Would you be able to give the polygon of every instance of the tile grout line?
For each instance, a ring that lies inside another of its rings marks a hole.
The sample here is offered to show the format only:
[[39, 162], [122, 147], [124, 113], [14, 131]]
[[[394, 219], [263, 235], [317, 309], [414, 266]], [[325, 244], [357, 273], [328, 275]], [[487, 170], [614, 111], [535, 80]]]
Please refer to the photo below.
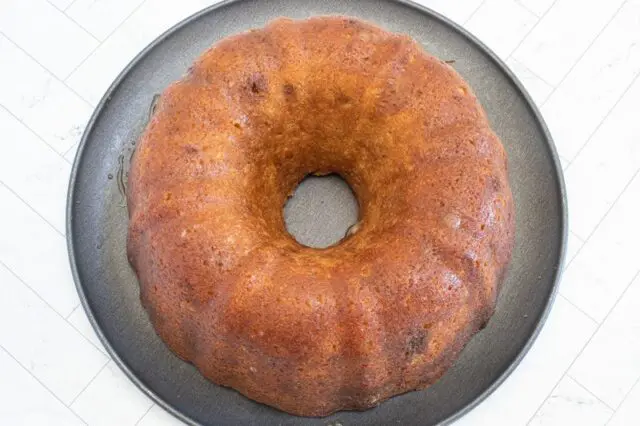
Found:
[[70, 4], [64, 8], [63, 13], [64, 11], [66, 15], [66, 11], [70, 9], [76, 2], [78, 0], [72, 0]]
[[[137, 10], [139, 6], [146, 2], [146, 0], [141, 0], [140, 4], [134, 8], [131, 12], [124, 17], [117, 26], [106, 35], [102, 41], [96, 36], [95, 36], [87, 29], [80, 23], [76, 21], [76, 20], [66, 12], [72, 7], [76, 0], [74, 0], [62, 13], [69, 19], [79, 26], [94, 37], [98, 42], [98, 46], [90, 52], [89, 56], [97, 49], [101, 46], [103, 42], [107, 40], [133, 13]], [[77, 67], [67, 76], [67, 78], [73, 73]]]
[[[68, 11], [73, 5], [74, 2], [68, 6], [65, 10], [60, 12], [64, 15], [64, 16], [88, 34], [98, 43], [96, 47], [90, 52], [88, 56], [100, 46], [104, 40], [102, 40], [92, 33], [74, 18], [67, 13], [67, 9]], [[104, 38], [108, 38], [111, 33]]]
[[96, 345], [79, 330], [70, 320], [71, 316], [79, 309], [85, 309], [83, 308], [82, 307], [82, 303], [79, 303], [71, 312], [71, 313], [64, 318], [66, 322], [88, 341], [97, 349], [110, 359], [109, 355], [106, 351], [104, 347], [99, 347]]
[[[39, 299], [66, 323], [70, 325], [80, 336], [95, 348], [109, 359], [111, 359], [109, 355], [105, 354], [105, 352], [99, 348], [76, 328], [64, 318], [65, 317], [56, 310], [37, 292], [28, 284], [14, 271], [0, 259], [0, 265], [7, 269], [7, 271], [17, 279], [24, 285]], [[76, 310], [81, 304], [80, 302], [73, 310], [72, 312]]]
[[586, 240], [578, 249], [574, 255], [567, 263], [565, 266], [564, 271], [567, 271], [570, 266], [577, 257], [578, 255], [582, 250], [586, 244]]
[[612, 408], [580, 383], [568, 373], [565, 373], [553, 388], [543, 403], [533, 416], [527, 421], [526, 425], [530, 425], [537, 415], [540, 410], [551, 396], [555, 390], [556, 390], [560, 383], [564, 378], [568, 378], [590, 395], [602, 404], [611, 411], [609, 418], [612, 417], [616, 410]]
[[566, 263], [564, 266], [563, 272], [567, 270], [568, 269], [570, 265], [577, 256], [580, 251], [584, 246], [586, 242], [586, 241], [582, 239], [582, 238], [571, 231], [568, 232], [575, 238], [578, 239], [580, 243], [580, 247], [578, 249], [570, 259], [566, 258]]
[[[88, 35], [95, 41], [99, 43], [100, 41], [98, 38], [91, 33], [85, 28], [68, 15], [65, 12], [66, 9], [62, 10], [50, 1], [46, 0], [44, 1], [53, 7], [62, 14], [65, 18], [70, 20], [84, 32]], [[68, 6], [69, 8], [75, 1], [75, 0]]]
[[640, 167], [636, 171], [626, 184], [622, 190], [616, 197], [612, 203], [589, 234], [586, 239], [584, 239], [582, 246], [577, 250], [574, 256], [570, 262], [565, 266], [565, 270], [567, 270], [570, 264], [577, 258], [579, 254], [584, 248], [587, 244], [593, 235], [597, 230], [615, 206], [619, 200], [624, 194], [631, 184], [640, 173]]
[[[609, 316], [618, 304], [624, 297], [633, 283], [640, 277], [640, 268], [630, 281], [616, 302], [607, 314], [601, 325], [607, 320]], [[606, 406], [611, 408], [615, 413], [622, 403], [622, 402], [618, 405], [617, 409], [612, 407], [608, 404], [603, 401], [598, 397], [590, 390], [585, 387], [578, 379], [574, 377], [569, 373], [569, 369], [564, 373], [571, 378], [582, 387], [590, 393]], [[629, 390], [624, 396], [622, 401], [624, 401], [635, 385], [636, 383], [640, 382], [640, 376], [639, 376]], [[594, 336], [600, 328], [599, 326], [595, 333], [594, 331]]]
[[[599, 323], [591, 336], [583, 346], [579, 352], [574, 358], [570, 365], [566, 368], [562, 375], [555, 383], [550, 391], [539, 405], [531, 418], [527, 422], [528, 425], [538, 413], [559, 383], [565, 375], [569, 375], [569, 371], [591, 342], [603, 325], [608, 317], [625, 295], [631, 285], [640, 274], [640, 268], [625, 287], [624, 291], [623, 291], [609, 311], [607, 313], [601, 323]], [[581, 385], [574, 377], [568, 376]]]
[[98, 371], [94, 376], [80, 391], [71, 401], [67, 406], [71, 411], [75, 412], [72, 407], [73, 405], [77, 400], [86, 390], [95, 380], [98, 376], [106, 367], [111, 361], [111, 357], [107, 357], [107, 361], [105, 363]]
[[[516, 62], [518, 65], [526, 69], [529, 73], [535, 77], [547, 86], [553, 90], [555, 86], [549, 83], [535, 72], [532, 70], [527, 66], [517, 59], [512, 56], [513, 52], [510, 55], [505, 58], [505, 63], [509, 60]], [[547, 99], [549, 95], [550, 97], [551, 92], [547, 95]]]
[[565, 296], [561, 294], [557, 295], [563, 298], [562, 299], [568, 303], [573, 307], [584, 315], [592, 321], [596, 327], [599, 323], [597, 320], [587, 313], [581, 308], [575, 304]]
[[[73, 314], [81, 305], [81, 303], [80, 303], [65, 317], [64, 316], [65, 321], [69, 322], [69, 319]], [[70, 324], [72, 325], [71, 322]]]
[[[0, 103], [0, 108], [5, 111], [11, 116], [15, 119], [23, 126], [33, 135], [43, 143], [50, 149], [58, 156], [62, 159], [69, 163], [64, 156], [64, 155], [59, 152], [51, 145], [41, 136], [37, 133], [19, 117], [12, 112], [9, 108], [4, 105]], [[71, 148], [77, 144], [77, 142], [72, 145], [72, 147], [65, 151], [66, 154]]]
[[[537, 25], [546, 13], [555, 5], [555, 0], [551, 7], [541, 16], [533, 12], [526, 7], [522, 4], [516, 0], [512, 2], [514, 4], [522, 9], [527, 13], [529, 14], [531, 18], [535, 18], [537, 20], [536, 21], [532, 26], [531, 30], [527, 32], [520, 42], [517, 47], [518, 47], [530, 33], [533, 28], [533, 27], [538, 26]], [[509, 54], [508, 56], [512, 56], [511, 55], [515, 49], [513, 49]]]
[[68, 321], [66, 322], [77, 332], [81, 335], [99, 351], [109, 360], [111, 360], [111, 358], [104, 348], [102, 349], [97, 346], [87, 338], [84, 335], [76, 326]]
[[[64, 160], [70, 165], [73, 166], [73, 165], [75, 161], [75, 154], [73, 159], [67, 159], [66, 156], [72, 149], [77, 145], [79, 144], [75, 144], [68, 150], [67, 150], [63, 156]], [[77, 151], [76, 152], [77, 154]]]
[[66, 238], [65, 234], [60, 231], [37, 211], [35, 209], [32, 205], [25, 200], [14, 190], [9, 186], [2, 180], [0, 178], [0, 185], [6, 188], [10, 192], [24, 204], [41, 219], [44, 221], [60, 235], [63, 239], [67, 239]]
[[569, 230], [569, 233], [575, 238], [579, 240], [583, 245], [585, 242], [585, 240], [581, 237], [571, 230]]
[[134, 424], [134, 426], [138, 426], [139, 424], [150, 411], [156, 404], [154, 403], [156, 402], [151, 401], [151, 405]]
[[554, 88], [544, 103], [540, 105], [541, 109], [548, 100], [562, 85], [562, 84], [581, 61], [589, 50], [590, 50], [595, 43], [606, 30], [612, 22], [618, 15], [627, 2], [623, 1], [619, 7], [605, 24], [602, 28], [595, 36], [585, 49], [579, 56], [569, 69]]
[[611, 107], [606, 113], [604, 117], [596, 127], [589, 135], [576, 154], [568, 161], [566, 169], [568, 170], [573, 163], [591, 141], [595, 135], [609, 117], [611, 115], [618, 105], [631, 89], [636, 82], [640, 77], [640, 70], [636, 72], [636, 74], [631, 80], [631, 81]]
[[574, 377], [569, 373], [568, 372], [564, 375], [573, 381], [580, 387], [594, 398], [612, 411], [612, 414], [616, 412], [616, 410], [587, 388]]
[[[60, 8], [50, 0], [46, 0], [47, 4], [48, 3], [56, 9], [61, 12], [64, 13], [64, 12], [65, 11]], [[72, 3], [76, 1], [74, 0], [73, 1]]]
[[[512, 56], [521, 46], [526, 40], [529, 36], [539, 24], [554, 7], [558, 0], [554, 0], [551, 6], [539, 17], [535, 14], [529, 11], [531, 13], [539, 19], [536, 22], [526, 34], [522, 38], [520, 41], [511, 51], [505, 58], [505, 62], [509, 59], [515, 60], [522, 65], [522, 63]], [[532, 74], [551, 87], [555, 89], [555, 86], [550, 84], [543, 79], [539, 77], [534, 73], [530, 70]], [[515, 2], [519, 5], [522, 6], [519, 2]], [[528, 70], [530, 68], [525, 65]], [[547, 97], [551, 95], [552, 91]], [[528, 10], [527, 8], [524, 9]]]
[[79, 145], [79, 140], [78, 142], [74, 144], [68, 149], [64, 152], [63, 157], [64, 158], [66, 159], [66, 155], [70, 153], [72, 149], [78, 145]]
[[140, 4], [135, 7], [127, 16], [122, 19], [120, 23], [102, 40], [75, 68], [71, 70], [65, 78], [61, 80], [67, 87], [71, 88], [67, 83], [68, 81], [78, 69], [88, 61], [90, 57], [92, 57], [105, 42], [110, 39], [113, 34], [119, 29], [121, 28], [123, 24], [127, 22], [128, 20], [142, 5], [146, 3], [146, 0], [143, 0]]
[[521, 0], [515, 0], [516, 5], [517, 4], [529, 12], [533, 15], [541, 19], [544, 14], [554, 6], [552, 5], [556, 3], [555, 2], [544, 12], [540, 16], [538, 13], [534, 12], [527, 7], [526, 5], [521, 2]]
[[91, 109], [95, 109], [95, 106], [90, 102], [65, 83], [66, 82], [56, 75], [50, 70], [41, 63], [27, 51], [21, 47], [12, 39], [0, 30], [0, 35], [4, 36], [8, 40], [17, 48], [21, 51], [37, 64], [49, 74], [52, 78], [56, 80], [62, 84], [73, 93], [81, 100], [87, 104]]
[[464, 28], [466, 29], [467, 22], [468, 23], [478, 11], [486, 2], [488, 0], [482, 0], [480, 3], [472, 12], [463, 23]]
[[606, 426], [610, 423], [613, 418], [618, 411], [623, 405], [626, 401], [635, 388], [640, 385], [640, 376], [636, 381], [631, 387], [629, 391], [627, 392], [621, 401], [618, 407], [614, 412], [614, 413], [604, 426]]
[[[109, 39], [110, 35], [105, 38], [104, 41], [99, 42], [97, 46], [92, 50], [63, 78], [60, 78], [60, 81], [67, 87], [72, 90], [73, 90], [68, 83], [68, 81], [73, 74], [83, 65], [84, 65], [89, 58], [93, 56], [93, 55], [103, 44], [103, 42]], [[88, 102], [87, 100], [84, 101]]]
[[58, 401], [72, 413], [82, 423], [86, 425], [87, 423], [76, 413], [66, 404], [50, 389], [37, 377], [7, 350], [0, 343], [0, 349], [4, 352], [11, 358], [26, 372], [34, 379], [48, 392]]

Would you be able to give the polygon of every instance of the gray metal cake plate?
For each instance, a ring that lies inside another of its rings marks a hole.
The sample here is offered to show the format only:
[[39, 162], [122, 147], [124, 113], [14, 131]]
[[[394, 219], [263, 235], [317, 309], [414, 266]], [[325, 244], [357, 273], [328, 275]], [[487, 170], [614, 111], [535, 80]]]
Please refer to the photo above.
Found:
[[[130, 63], [105, 94], [90, 121], [82, 139], [72, 171], [67, 210], [67, 240], [74, 278], [84, 307], [95, 330], [113, 359], [139, 388], [172, 414], [189, 424], [224, 425], [331, 425], [431, 425], [451, 422], [481, 402], [500, 385], [525, 355], [544, 323], [556, 291], [565, 250], [567, 230], [567, 204], [562, 174], [555, 148], [539, 112], [517, 79], [493, 53], [460, 27], [432, 11], [406, 1], [388, 0], [237, 0], [220, 3], [185, 20], [157, 39]], [[370, 21], [389, 30], [408, 34], [441, 59], [455, 61], [453, 66], [471, 84], [508, 152], [511, 183], [516, 205], [516, 243], [513, 259], [494, 314], [487, 327], [472, 339], [452, 369], [435, 385], [423, 391], [406, 393], [365, 412], [340, 412], [322, 419], [295, 417], [247, 399], [231, 389], [219, 387], [203, 378], [194, 367], [173, 355], [155, 333], [139, 300], [138, 282], [126, 259], [127, 211], [118, 174], [126, 173], [128, 158], [146, 122], [152, 98], [185, 72], [193, 60], [209, 46], [229, 35], [264, 25], [280, 15], [295, 18], [334, 14], [348, 15]]]

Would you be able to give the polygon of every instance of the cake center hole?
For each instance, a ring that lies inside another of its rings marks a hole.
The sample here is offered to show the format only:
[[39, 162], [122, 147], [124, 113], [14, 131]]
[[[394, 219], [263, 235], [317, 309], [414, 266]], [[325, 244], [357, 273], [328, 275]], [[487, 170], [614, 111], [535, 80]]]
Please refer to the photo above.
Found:
[[350, 186], [337, 174], [331, 174], [326, 176], [308, 176], [297, 187], [293, 195], [287, 202], [284, 208], [284, 216], [287, 231], [302, 245], [315, 248], [324, 248], [335, 244], [344, 238], [348, 230], [357, 223], [359, 210], [357, 200]]

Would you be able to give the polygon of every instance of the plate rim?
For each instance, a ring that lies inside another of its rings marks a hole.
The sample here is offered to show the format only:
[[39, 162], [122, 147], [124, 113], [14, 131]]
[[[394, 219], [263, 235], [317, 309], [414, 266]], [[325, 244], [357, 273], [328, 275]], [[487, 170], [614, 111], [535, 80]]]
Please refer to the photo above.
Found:
[[[546, 145], [552, 160], [559, 193], [561, 241], [560, 251], [552, 278], [553, 282], [548, 298], [533, 330], [516, 356], [491, 384], [482, 392], [455, 413], [442, 420], [439, 425], [451, 424], [471, 411], [498, 389], [520, 364], [537, 339], [548, 318], [550, 311], [558, 292], [566, 256], [568, 233], [568, 207], [567, 194], [563, 171], [554, 141], [543, 117], [527, 90], [515, 74], [498, 55], [474, 35], [459, 24], [429, 7], [407, 0], [384, 0], [405, 6], [442, 23], [460, 34], [489, 58], [512, 82], [525, 100], [546, 140]], [[166, 40], [170, 35], [197, 20], [203, 16], [233, 4], [248, 2], [253, 0], [224, 0], [205, 8], [183, 19], [162, 33], [137, 54], [122, 70], [108, 88], [95, 108], [86, 126], [80, 141], [74, 158], [67, 190], [66, 215], [65, 223], [67, 248], [73, 280], [82, 306], [94, 331], [108, 354], [133, 384], [154, 402], [176, 418], [189, 425], [199, 426], [200, 424], [167, 402], [141, 380], [121, 357], [104, 334], [93, 313], [79, 275], [74, 242], [73, 225], [74, 221], [73, 212], [80, 161], [95, 125], [113, 94], [135, 66], [151, 51]]]

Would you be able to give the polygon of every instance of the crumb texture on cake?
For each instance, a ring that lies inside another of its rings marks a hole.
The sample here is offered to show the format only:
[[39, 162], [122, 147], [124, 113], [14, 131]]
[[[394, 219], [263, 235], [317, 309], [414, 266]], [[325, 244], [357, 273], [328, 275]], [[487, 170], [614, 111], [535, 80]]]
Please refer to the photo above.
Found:
[[[428, 54], [412, 39], [348, 17], [320, 17], [299, 21], [279, 19], [262, 28], [221, 40], [199, 58], [184, 77], [166, 89], [138, 144], [129, 175], [128, 198], [129, 215], [128, 256], [140, 282], [141, 299], [159, 336], [179, 357], [194, 364], [210, 381], [233, 388], [252, 399], [297, 415], [319, 416], [345, 409], [367, 409], [392, 396], [431, 385], [450, 367], [468, 341], [490, 318], [514, 241], [514, 213], [505, 152], [469, 85], [449, 65]], [[295, 186], [309, 173], [339, 173], [352, 187], [360, 205], [359, 230], [328, 249], [314, 249], [300, 245], [286, 232], [282, 207]]]

